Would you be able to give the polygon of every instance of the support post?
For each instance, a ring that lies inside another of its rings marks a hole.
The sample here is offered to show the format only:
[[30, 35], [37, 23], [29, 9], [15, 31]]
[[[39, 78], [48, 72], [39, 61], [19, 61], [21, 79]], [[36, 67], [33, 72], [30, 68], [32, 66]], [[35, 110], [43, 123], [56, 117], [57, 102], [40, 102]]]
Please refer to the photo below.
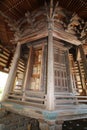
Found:
[[54, 61], [53, 46], [53, 19], [50, 18], [48, 24], [48, 66], [47, 70], [48, 68], [47, 77], [47, 110], [54, 110]]
[[5, 86], [4, 92], [2, 97], [2, 101], [5, 101], [3, 100], [7, 99], [7, 97], [10, 89], [11, 90], [12, 89], [15, 78], [17, 70], [18, 61], [20, 56], [20, 51], [21, 45], [22, 44], [18, 43], [16, 49], [13, 60], [10, 71], [9, 72], [8, 78]]

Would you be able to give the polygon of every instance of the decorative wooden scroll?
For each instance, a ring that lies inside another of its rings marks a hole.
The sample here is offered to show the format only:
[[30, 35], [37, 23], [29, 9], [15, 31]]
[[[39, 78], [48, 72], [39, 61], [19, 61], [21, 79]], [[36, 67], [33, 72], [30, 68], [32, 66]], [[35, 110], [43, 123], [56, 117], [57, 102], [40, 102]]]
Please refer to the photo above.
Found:
[[73, 15], [70, 20], [70, 22], [67, 27], [66, 31], [74, 35], [75, 35], [79, 32], [76, 31], [78, 31], [77, 27], [81, 25], [80, 24], [81, 19], [82, 18], [78, 17], [78, 15]]

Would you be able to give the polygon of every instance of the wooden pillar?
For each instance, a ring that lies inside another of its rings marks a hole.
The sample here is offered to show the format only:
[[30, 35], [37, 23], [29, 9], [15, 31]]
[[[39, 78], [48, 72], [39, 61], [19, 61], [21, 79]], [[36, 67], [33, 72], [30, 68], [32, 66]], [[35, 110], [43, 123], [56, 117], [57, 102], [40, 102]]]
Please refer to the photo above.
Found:
[[53, 30], [52, 32], [53, 28], [53, 21], [50, 17], [48, 24], [48, 62], [47, 66], [48, 64], [47, 70], [48, 68], [47, 73], [47, 109], [50, 110], [54, 110], [54, 61], [53, 46]]
[[17, 70], [18, 61], [20, 56], [20, 49], [21, 45], [22, 44], [18, 43], [16, 49], [13, 60], [10, 71], [9, 72], [8, 78], [6, 84], [3, 95], [2, 100], [3, 102], [7, 97], [9, 92], [12, 88], [15, 78]]

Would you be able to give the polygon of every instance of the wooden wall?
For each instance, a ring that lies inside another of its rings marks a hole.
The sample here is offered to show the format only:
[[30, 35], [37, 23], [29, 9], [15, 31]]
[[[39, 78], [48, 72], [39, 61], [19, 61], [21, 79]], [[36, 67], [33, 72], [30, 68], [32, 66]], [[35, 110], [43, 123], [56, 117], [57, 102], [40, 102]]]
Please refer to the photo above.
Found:
[[9, 72], [9, 68], [12, 58], [13, 55], [9, 50], [4, 47], [5, 46], [0, 45], [0, 71], [7, 72], [8, 73]]

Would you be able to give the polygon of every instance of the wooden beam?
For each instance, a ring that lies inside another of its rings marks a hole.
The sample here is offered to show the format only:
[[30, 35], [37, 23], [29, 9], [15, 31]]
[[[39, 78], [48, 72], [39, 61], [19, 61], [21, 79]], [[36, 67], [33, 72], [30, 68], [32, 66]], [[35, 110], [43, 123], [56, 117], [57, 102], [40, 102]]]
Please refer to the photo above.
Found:
[[77, 46], [81, 44], [82, 44], [76, 37], [68, 33], [63, 30], [55, 30], [54, 28], [53, 35], [54, 37], [67, 42]]
[[[77, 46], [81, 44], [82, 44], [75, 36], [66, 32], [62, 30], [54, 30], [53, 33], [53, 37], [57, 38], [72, 44]], [[29, 42], [30, 42], [41, 39], [42, 38], [44, 38], [48, 36], [48, 31], [46, 30], [42, 32], [40, 30], [38, 34], [38, 31], [37, 33], [33, 33], [33, 34], [29, 36], [30, 35], [25, 36], [21, 38], [20, 38], [19, 42], [22, 44]]]
[[17, 45], [17, 46], [14, 56], [12, 65], [11, 66], [11, 67], [8, 77], [4, 91], [2, 99], [3, 102], [6, 98], [7, 100], [8, 93], [11, 89], [13, 86], [13, 85], [15, 78], [17, 70], [18, 62], [20, 55], [20, 50], [21, 46], [19, 42]]
[[42, 32], [41, 31], [38, 33], [33, 33], [31, 37], [31, 34], [30, 36], [28, 35], [24, 37], [19, 40], [20, 44], [28, 43], [34, 41], [44, 38], [48, 36], [48, 32], [46, 30]]

